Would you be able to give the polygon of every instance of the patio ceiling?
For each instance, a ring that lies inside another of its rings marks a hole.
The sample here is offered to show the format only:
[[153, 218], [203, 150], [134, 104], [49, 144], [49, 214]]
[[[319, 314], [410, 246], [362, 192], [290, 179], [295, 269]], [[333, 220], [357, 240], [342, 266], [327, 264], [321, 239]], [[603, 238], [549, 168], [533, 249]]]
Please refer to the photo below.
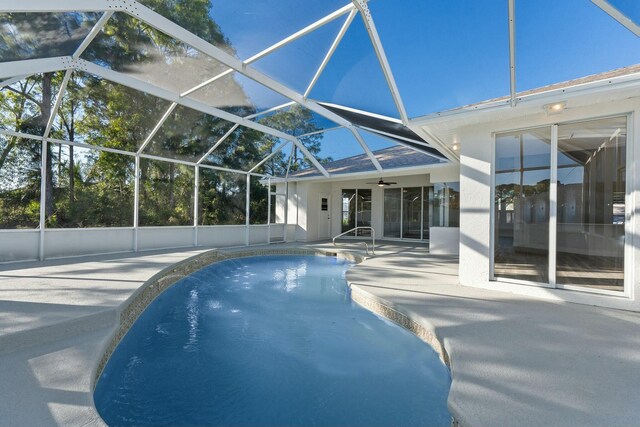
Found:
[[[343, 0], [287, 2], [281, 1], [214, 2], [209, 13], [222, 36], [215, 38], [197, 35], [213, 31], [193, 21], [174, 22], [173, 8], [186, 7], [175, 2], [172, 7], [160, 1], [107, 0], [33, 0], [20, 2], [1, 0], [0, 5], [0, 25], [8, 35], [0, 45], [0, 88], [15, 84], [32, 75], [53, 72], [65, 72], [44, 133], [37, 135], [0, 128], [0, 134], [87, 147], [83, 140], [64, 141], [50, 137], [57, 125], [56, 116], [73, 75], [85, 74], [130, 89], [132, 100], [138, 91], [155, 98], [164, 109], [148, 117], [149, 133], [130, 151], [101, 146], [91, 148], [152, 159], [167, 159], [188, 165], [264, 176], [259, 170], [263, 163], [288, 147], [298, 149], [325, 178], [332, 176], [315, 156], [334, 152], [346, 145], [365, 155], [378, 173], [386, 170], [373, 153], [380, 145], [369, 138], [371, 131], [391, 145], [400, 144], [422, 153], [457, 161], [457, 155], [434, 138], [412, 132], [417, 105], [423, 105], [420, 116], [507, 94], [510, 107], [517, 107], [518, 93], [540, 82], [557, 83], [546, 76], [531, 78], [531, 69], [522, 73], [525, 86], [520, 85], [517, 57], [523, 57], [524, 70], [534, 59], [528, 55], [540, 30], [532, 9], [539, 6], [523, 0], [468, 6], [466, 17], [452, 12], [462, 6], [453, 2], [434, 2], [371, 0], [355, 0], [345, 5]], [[616, 30], [615, 38], [640, 48], [640, 15], [634, 2], [619, 0], [571, 0], [576, 12]], [[237, 170], [212, 160], [216, 150], [233, 134], [246, 128], [273, 137], [277, 142], [263, 160], [246, 170]], [[213, 139], [204, 136], [198, 150], [189, 152], [163, 151], [155, 141], [163, 136], [163, 125], [174, 122], [192, 130], [199, 114], [219, 118], [218, 132]], [[313, 123], [314, 131], [298, 134], [267, 119], [295, 108], [303, 110]], [[638, 61], [634, 52], [607, 52], [616, 62], [597, 61], [575, 69], [576, 73], [608, 71], [615, 64], [629, 65]], [[443, 49], [464, 48], [469, 71], [455, 70], [455, 79], [443, 79], [448, 67], [463, 63], [449, 58], [438, 59]], [[145, 58], [113, 58], [108, 48], [114, 38], [129, 50], [141, 49]], [[323, 136], [321, 153], [312, 154], [303, 142], [313, 134]], [[436, 29], [452, 20], [460, 25], [438, 38], [436, 47], [429, 23]], [[485, 91], [481, 79], [489, 80], [498, 75], [501, 84]], [[550, 25], [567, 19], [560, 9], [549, 17]], [[132, 28], [142, 28], [145, 37], [138, 38]], [[416, 56], [427, 56], [432, 68], [424, 68], [425, 60]], [[488, 22], [474, 22], [474, 13]], [[182, 123], [183, 117], [192, 117], [193, 123]], [[26, 13], [31, 19], [14, 20]], [[453, 33], [468, 33], [454, 40]], [[44, 16], [58, 19], [39, 20]]]

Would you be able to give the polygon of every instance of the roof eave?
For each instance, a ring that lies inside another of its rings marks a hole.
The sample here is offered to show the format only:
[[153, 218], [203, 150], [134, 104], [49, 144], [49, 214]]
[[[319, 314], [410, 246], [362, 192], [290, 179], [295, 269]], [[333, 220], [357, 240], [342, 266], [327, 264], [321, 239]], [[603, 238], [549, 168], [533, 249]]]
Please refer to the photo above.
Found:
[[482, 113], [510, 110], [515, 110], [522, 106], [531, 105], [535, 106], [545, 104], [558, 99], [570, 99], [574, 97], [600, 93], [608, 91], [626, 89], [630, 87], [640, 88], [640, 71], [620, 76], [612, 77], [554, 89], [545, 90], [522, 94], [517, 97], [517, 104], [514, 108], [510, 106], [510, 99], [506, 97], [445, 111], [418, 117], [411, 119], [409, 123], [411, 127], [418, 127], [455, 119], [464, 119]]

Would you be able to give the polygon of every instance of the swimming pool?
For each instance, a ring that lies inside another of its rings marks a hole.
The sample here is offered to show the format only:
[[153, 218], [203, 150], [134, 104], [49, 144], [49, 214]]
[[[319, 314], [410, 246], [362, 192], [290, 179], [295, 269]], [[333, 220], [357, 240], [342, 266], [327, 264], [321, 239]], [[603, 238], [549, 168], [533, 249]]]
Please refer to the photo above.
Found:
[[186, 277], [164, 292], [143, 312], [110, 358], [97, 384], [93, 399], [100, 414], [109, 425], [215, 425], [258, 426], [274, 425], [449, 426], [451, 421], [446, 405], [450, 382], [449, 372], [434, 350], [409, 332], [355, 305], [350, 299], [344, 276], [351, 263], [335, 257], [305, 256], [262, 256], [234, 259], [213, 264]]

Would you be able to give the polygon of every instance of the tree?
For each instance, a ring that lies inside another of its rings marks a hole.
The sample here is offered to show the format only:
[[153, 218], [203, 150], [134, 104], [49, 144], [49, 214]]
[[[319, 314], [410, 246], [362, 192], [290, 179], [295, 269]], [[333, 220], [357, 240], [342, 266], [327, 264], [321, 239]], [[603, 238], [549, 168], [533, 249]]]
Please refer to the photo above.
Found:
[[[317, 158], [319, 162], [325, 163], [333, 160], [329, 157], [323, 158], [317, 156], [321, 150], [321, 141], [323, 137], [322, 133], [318, 133], [302, 137], [300, 136], [322, 130], [313, 120], [313, 116], [310, 110], [306, 109], [297, 104], [284, 111], [279, 111], [260, 120], [262, 124], [288, 133], [295, 137], [299, 137], [300, 142], [306, 147], [309, 152]], [[288, 157], [284, 153], [280, 153], [273, 157], [267, 166], [273, 175], [285, 175], [288, 164]], [[290, 170], [294, 171], [300, 169], [313, 167], [312, 163], [302, 155], [297, 146], [293, 147], [292, 158]], [[276, 141], [272, 136], [266, 136], [263, 140], [263, 153], [269, 154]]]
[[[134, 169], [134, 157], [51, 142], [46, 153], [40, 153], [40, 142], [0, 137], [0, 179], [4, 181], [12, 174], [4, 165], [25, 165], [29, 177], [6, 191], [0, 186], [2, 197], [0, 210], [8, 223], [34, 223], [23, 218], [38, 218], [38, 206], [29, 203], [29, 209], [18, 206], [25, 197], [38, 201], [40, 155], [47, 155], [46, 218], [48, 226], [127, 226], [132, 224]], [[169, 102], [79, 71], [74, 71], [55, 119], [51, 136], [69, 141], [136, 152], [169, 107]], [[224, 65], [124, 13], [115, 13], [81, 57], [106, 67], [182, 91], [227, 69]], [[67, 13], [59, 14], [9, 14], [5, 18], [17, 31], [0, 35], [0, 53], [4, 58], [21, 59], [37, 56], [66, 55], [73, 53], [100, 14]], [[140, 166], [141, 225], [189, 224], [193, 216], [194, 168], [176, 163], [142, 159]], [[231, 123], [178, 105], [143, 152], [172, 158], [196, 161], [231, 128]], [[0, 91], [0, 123], [4, 128], [41, 136], [47, 126], [64, 72], [33, 76]], [[200, 182], [202, 218], [206, 223], [244, 223], [246, 180], [245, 174], [228, 174], [201, 168]], [[233, 55], [234, 50], [210, 14], [211, 3], [207, 0], [145, 0], [146, 5]], [[277, 139], [248, 128], [240, 127], [206, 159], [205, 163], [247, 171], [270, 153]], [[195, 98], [241, 116], [254, 113], [255, 109], [239, 83], [231, 76], [194, 92]], [[318, 130], [307, 110], [295, 107], [267, 118], [276, 127], [297, 136]], [[253, 176], [251, 186], [252, 221], [266, 216], [266, 189]], [[275, 155], [264, 168], [276, 174], [286, 172], [288, 152]], [[61, 44], [49, 44], [37, 34], [42, 28], [60, 35]], [[300, 139], [312, 153], [318, 154], [320, 134]], [[296, 148], [293, 158], [293, 170], [307, 165]]]
[[[43, 135], [48, 124], [52, 109], [53, 94], [58, 92], [63, 73], [57, 72], [55, 73], [47, 73], [27, 78], [23, 81], [6, 87], [2, 98], [3, 106], [8, 106], [8, 111], [3, 111], [3, 122], [11, 116], [14, 120], [11, 126], [21, 132], [36, 135]], [[45, 213], [47, 217], [53, 215], [54, 208], [52, 200], [53, 190], [53, 175], [52, 171], [53, 153], [49, 143], [46, 153], [40, 153], [39, 145], [33, 145], [31, 156], [37, 156], [46, 155], [47, 163], [45, 188], [46, 196]], [[4, 146], [0, 157], [2, 161], [0, 168], [16, 146], [16, 139], [11, 139]], [[13, 92], [13, 96], [7, 94]]]

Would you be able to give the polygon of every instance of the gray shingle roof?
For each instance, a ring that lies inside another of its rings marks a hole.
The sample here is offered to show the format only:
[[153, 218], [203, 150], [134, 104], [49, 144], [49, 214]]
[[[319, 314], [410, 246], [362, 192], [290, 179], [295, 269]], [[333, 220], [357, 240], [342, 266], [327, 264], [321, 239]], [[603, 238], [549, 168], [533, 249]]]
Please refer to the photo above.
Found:
[[[401, 145], [391, 147], [375, 151], [373, 153], [381, 165], [383, 169], [395, 169], [422, 166], [426, 166], [438, 164], [447, 162], [429, 155]], [[323, 165], [330, 174], [345, 174], [361, 172], [375, 172], [376, 170], [366, 154], [362, 154], [335, 161], [329, 162]], [[314, 168], [310, 168], [291, 173], [290, 177], [295, 178], [323, 176]]]

